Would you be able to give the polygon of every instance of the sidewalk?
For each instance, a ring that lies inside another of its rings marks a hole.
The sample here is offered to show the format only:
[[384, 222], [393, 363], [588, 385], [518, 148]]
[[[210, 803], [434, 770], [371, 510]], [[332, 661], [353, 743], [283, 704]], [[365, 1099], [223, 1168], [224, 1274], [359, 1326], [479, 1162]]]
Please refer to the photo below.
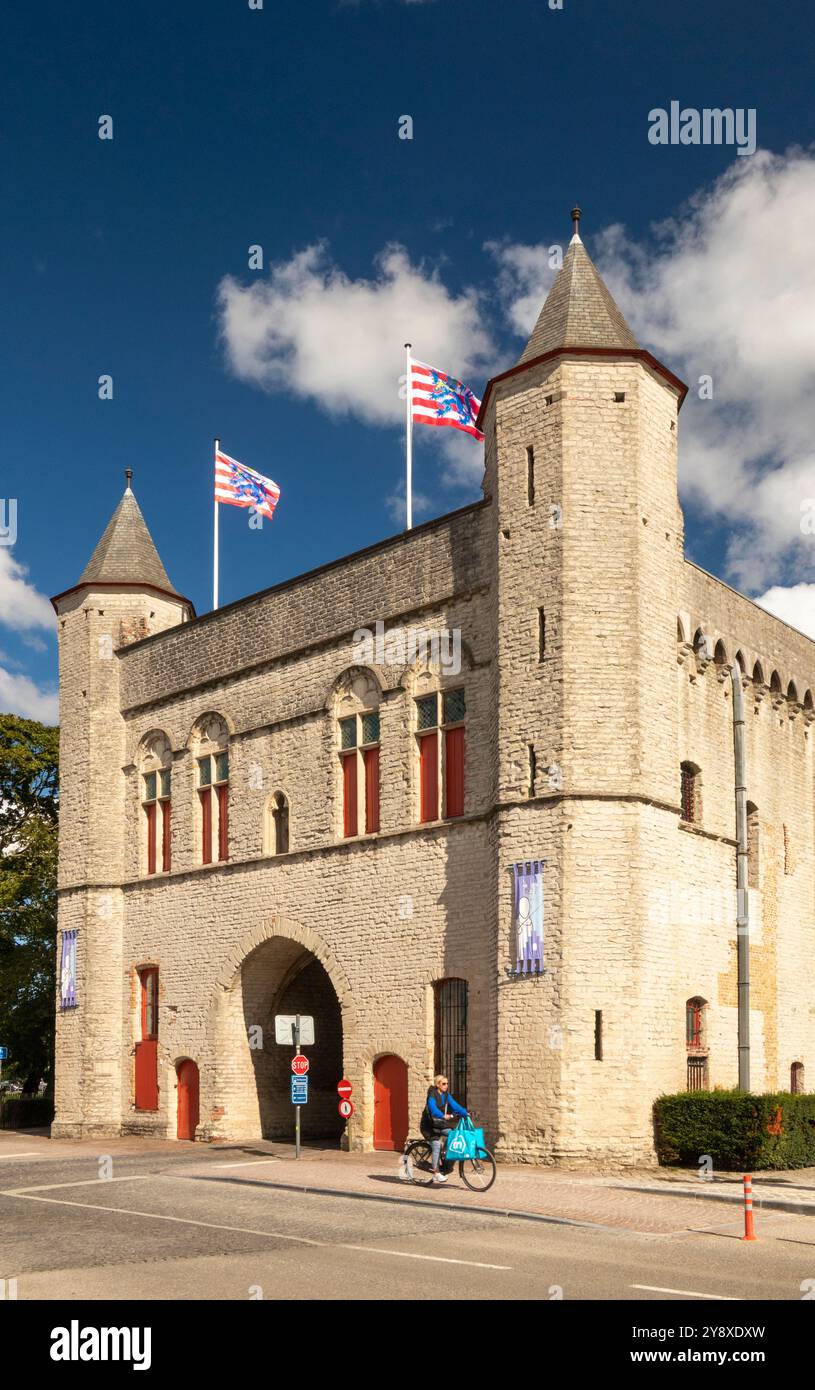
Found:
[[[646, 1168], [609, 1174], [515, 1164], [499, 1164], [495, 1185], [485, 1194], [468, 1191], [455, 1170], [442, 1188], [416, 1187], [400, 1179], [400, 1154], [386, 1152], [348, 1153], [309, 1144], [295, 1161], [293, 1145], [272, 1141], [250, 1141], [206, 1145], [135, 1137], [113, 1139], [51, 1140], [44, 1130], [0, 1131], [0, 1159], [21, 1155], [32, 1160], [82, 1158], [85, 1154], [183, 1159], [183, 1176], [200, 1179], [217, 1177], [222, 1183], [261, 1184], [275, 1190], [295, 1189], [300, 1192], [383, 1202], [415, 1202], [436, 1207], [503, 1215], [524, 1219], [628, 1229], [648, 1234], [717, 1229], [738, 1234], [743, 1226], [742, 1174], [717, 1174], [705, 1181], [686, 1170]], [[753, 1175], [754, 1211], [815, 1215], [815, 1169]], [[180, 1171], [175, 1161], [167, 1170], [168, 1176]]]
[[[392, 1201], [417, 1201], [437, 1206], [532, 1219], [602, 1225], [655, 1233], [728, 1227], [739, 1233], [743, 1227], [742, 1175], [724, 1174], [704, 1182], [681, 1171], [648, 1169], [608, 1175], [526, 1165], [499, 1164], [495, 1185], [486, 1193], [470, 1193], [454, 1170], [444, 1188], [415, 1187], [399, 1178], [399, 1154], [378, 1152], [344, 1154], [332, 1149], [306, 1148], [297, 1161], [291, 1145], [266, 1141], [259, 1144], [216, 1146], [222, 1162], [229, 1154], [234, 1180], [307, 1192]], [[815, 1168], [754, 1178], [754, 1209], [815, 1216]], [[269, 1153], [269, 1167], [257, 1162], [263, 1153]]]

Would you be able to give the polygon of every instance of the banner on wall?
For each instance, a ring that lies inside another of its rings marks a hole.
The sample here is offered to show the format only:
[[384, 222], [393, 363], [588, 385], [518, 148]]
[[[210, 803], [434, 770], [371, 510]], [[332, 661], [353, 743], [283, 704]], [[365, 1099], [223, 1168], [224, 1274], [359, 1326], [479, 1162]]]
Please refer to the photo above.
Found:
[[62, 1009], [76, 1007], [76, 947], [77, 929], [62, 932], [61, 964], [60, 973], [60, 1005]]
[[544, 971], [544, 910], [543, 877], [544, 861], [535, 860], [513, 864], [514, 890], [515, 974], [536, 974]]

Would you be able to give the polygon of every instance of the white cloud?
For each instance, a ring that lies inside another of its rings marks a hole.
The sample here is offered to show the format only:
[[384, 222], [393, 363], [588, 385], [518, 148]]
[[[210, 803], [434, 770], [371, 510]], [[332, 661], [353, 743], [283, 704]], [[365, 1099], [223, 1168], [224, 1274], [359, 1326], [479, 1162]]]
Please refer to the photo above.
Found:
[[58, 693], [40, 689], [26, 676], [12, 673], [0, 666], [0, 711], [15, 714], [47, 724], [54, 725], [58, 723], [59, 713]]
[[271, 267], [269, 275], [245, 285], [228, 276], [220, 283], [218, 296], [221, 334], [230, 367], [238, 378], [270, 390], [284, 389], [315, 402], [333, 415], [352, 415], [372, 425], [398, 425], [404, 418], [405, 405], [399, 394], [399, 380], [405, 369], [404, 342], [412, 341], [414, 354], [465, 380], [485, 375], [496, 359], [490, 337], [482, 322], [479, 296], [473, 288], [451, 295], [432, 268], [412, 264], [404, 248], [392, 244], [378, 256], [374, 278], [353, 280], [331, 262], [325, 245], [314, 245]]
[[15, 630], [45, 629], [52, 630], [56, 628], [56, 618], [52, 607], [47, 597], [40, 593], [26, 579], [27, 569], [12, 556], [10, 547], [0, 546], [0, 624]]
[[756, 599], [757, 603], [815, 641], [815, 583], [802, 583], [788, 587], [773, 586]]
[[[712, 186], [701, 191], [669, 221], [655, 228], [655, 246], [632, 243], [617, 225], [590, 239], [589, 249], [638, 338], [692, 387], [680, 417], [680, 478], [684, 496], [730, 530], [726, 571], [740, 585], [752, 589], [815, 572], [815, 537], [802, 534], [802, 506], [815, 495], [815, 450], [812, 425], [812, 388], [815, 375], [815, 257], [812, 253], [812, 227], [815, 222], [815, 155], [796, 148], [781, 156], [762, 151], [749, 159], [738, 159]], [[508, 319], [517, 332], [529, 333], [551, 277], [545, 246], [491, 246], [502, 270], [498, 281]], [[698, 398], [699, 377], [713, 378], [713, 400]]]

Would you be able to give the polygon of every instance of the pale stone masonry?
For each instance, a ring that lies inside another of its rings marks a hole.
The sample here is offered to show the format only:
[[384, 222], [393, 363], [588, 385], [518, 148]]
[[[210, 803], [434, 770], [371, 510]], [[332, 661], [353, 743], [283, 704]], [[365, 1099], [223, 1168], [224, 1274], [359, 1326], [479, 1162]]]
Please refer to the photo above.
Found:
[[[274, 1044], [274, 1013], [313, 1013], [318, 1027], [307, 1121], [313, 1132], [341, 1132], [334, 1087], [342, 1074], [353, 1082], [356, 1110], [342, 1137], [353, 1148], [374, 1140], [374, 1066], [389, 1053], [405, 1060], [414, 1134], [434, 1064], [434, 983], [451, 978], [468, 981], [467, 1089], [499, 1156], [536, 1162], [631, 1163], [653, 1158], [652, 1100], [688, 1084], [688, 1052], [706, 1056], [709, 1085], [734, 1086], [737, 1076], [734, 748], [730, 664], [739, 661], [747, 711], [747, 784], [753, 815], [751, 1054], [753, 1089], [789, 1089], [793, 1064], [815, 1080], [815, 781], [813, 774], [815, 644], [686, 560], [677, 490], [677, 417], [686, 388], [635, 340], [576, 234], [520, 364], [489, 383], [482, 409], [485, 450], [484, 500], [201, 618], [171, 586], [129, 487], [79, 584], [54, 599], [60, 622], [61, 740], [60, 932], [77, 928], [77, 1007], [57, 1009], [57, 1134], [176, 1133], [176, 1066], [190, 1058], [200, 1068], [199, 1138], [252, 1138], [289, 1132], [288, 1053]], [[464, 815], [420, 824], [417, 696], [463, 688], [466, 696]], [[381, 814], [379, 831], [345, 839], [339, 719], [363, 710], [379, 709]], [[429, 664], [359, 664], [354, 634], [380, 620], [393, 629], [461, 630], [462, 671], [448, 675]], [[513, 977], [512, 864], [545, 860], [545, 969], [541, 977]], [[229, 860], [203, 865], [196, 759], [207, 751], [229, 751]], [[157, 1109], [136, 1108], [135, 1051], [142, 1037], [140, 974], [158, 967]], [[148, 874], [144, 776], [151, 767], [172, 771], [171, 868]], [[682, 819], [680, 764], [695, 765], [696, 814]], [[289, 804], [288, 849], [275, 853], [272, 798]], [[686, 1003], [704, 1001], [704, 1041], [688, 1048]]]

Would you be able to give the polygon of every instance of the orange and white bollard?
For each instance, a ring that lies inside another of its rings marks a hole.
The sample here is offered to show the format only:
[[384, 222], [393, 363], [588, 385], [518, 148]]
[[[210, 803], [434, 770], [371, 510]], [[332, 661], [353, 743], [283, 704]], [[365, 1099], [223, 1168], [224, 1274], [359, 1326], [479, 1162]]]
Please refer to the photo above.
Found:
[[745, 1231], [742, 1239], [745, 1241], [753, 1241], [757, 1240], [754, 1229], [753, 1201], [752, 1188], [752, 1175], [745, 1175], [743, 1179], [744, 1187], [744, 1211]]

